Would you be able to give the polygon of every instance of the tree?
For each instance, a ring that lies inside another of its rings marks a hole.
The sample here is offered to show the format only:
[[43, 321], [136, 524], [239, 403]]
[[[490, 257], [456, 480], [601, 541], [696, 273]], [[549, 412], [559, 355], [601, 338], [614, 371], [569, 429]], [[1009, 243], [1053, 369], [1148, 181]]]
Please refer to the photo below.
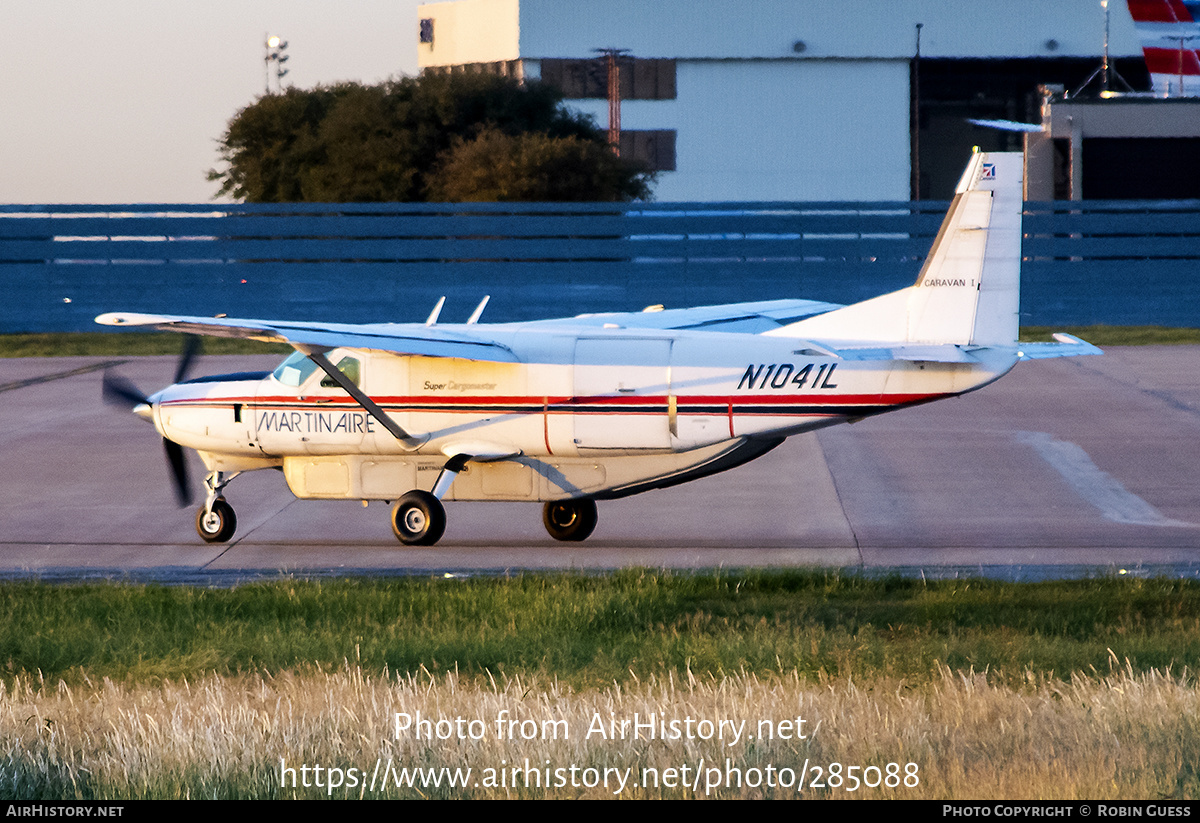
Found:
[[226, 172], [209, 171], [208, 178], [222, 183], [220, 193], [255, 202], [284, 202], [304, 199], [301, 181], [296, 169], [319, 165], [324, 159], [320, 130], [325, 116], [342, 89], [317, 89], [310, 92], [266, 96], [238, 113], [230, 123], [221, 146], [221, 156], [230, 165]]
[[441, 156], [443, 160], [428, 184], [432, 199], [457, 202], [616, 201], [649, 198], [650, 191], [644, 175], [629, 175], [629, 163], [624, 163], [603, 143], [574, 136], [554, 137], [539, 133], [507, 134], [493, 128], [486, 128], [473, 139], [460, 141]]
[[[225, 169], [209, 171], [208, 179], [220, 183], [219, 193], [252, 202], [327, 202], [420, 201], [445, 198], [471, 200], [491, 199], [526, 200], [608, 200], [647, 197], [652, 176], [638, 165], [615, 157], [605, 146], [604, 137], [588, 117], [566, 110], [557, 91], [538, 83], [523, 84], [490, 75], [460, 74], [398, 79], [374, 86], [351, 83], [265, 96], [234, 115], [219, 146]], [[471, 163], [498, 164], [543, 183], [501, 181], [493, 169], [471, 169]], [[467, 185], [472, 178], [481, 182], [474, 190]], [[505, 161], [504, 150], [512, 153], [512, 161]]]

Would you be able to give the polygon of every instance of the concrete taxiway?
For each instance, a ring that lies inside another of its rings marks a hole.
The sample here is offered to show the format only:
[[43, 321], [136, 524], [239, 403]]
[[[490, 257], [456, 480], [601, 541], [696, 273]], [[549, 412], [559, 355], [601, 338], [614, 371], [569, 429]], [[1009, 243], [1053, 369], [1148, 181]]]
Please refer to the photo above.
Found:
[[[1126, 568], [1165, 565], [1200, 568], [1200, 346], [1114, 348], [1104, 356], [1021, 363], [1008, 377], [974, 394], [800, 436], [747, 466], [675, 488], [599, 504], [600, 525], [585, 544], [558, 544], [544, 533], [537, 504], [449, 503], [446, 535], [435, 548], [404, 547], [391, 535], [386, 504], [295, 500], [277, 471], [240, 476], [225, 491], [240, 520], [234, 541], [215, 546], [202, 543], [193, 530], [194, 510], [176, 508], [157, 435], [145, 422], [100, 402], [102, 372], [115, 358], [0, 359], [0, 575], [74, 576], [135, 574], [192, 575], [277, 571], [402, 570], [491, 571], [544, 568], [602, 569], [633, 565], [676, 568], [819, 565], [861, 568], [1011, 566]], [[130, 358], [114, 368], [149, 392], [171, 382], [174, 358]], [[270, 368], [278, 357], [201, 358], [193, 374]], [[198, 489], [203, 469], [193, 455], [191, 465]]]

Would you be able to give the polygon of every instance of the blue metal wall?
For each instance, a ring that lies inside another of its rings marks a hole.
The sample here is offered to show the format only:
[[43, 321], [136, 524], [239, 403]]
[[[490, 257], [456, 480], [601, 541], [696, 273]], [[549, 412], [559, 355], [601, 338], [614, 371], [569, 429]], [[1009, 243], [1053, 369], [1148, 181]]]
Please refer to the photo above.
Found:
[[[660, 302], [671, 308], [789, 296], [851, 303], [912, 283], [936, 232], [947, 203], [879, 203], [654, 204], [625, 207], [609, 204], [309, 205], [0, 206], [0, 332], [96, 330], [92, 317], [114, 310], [354, 322], [423, 320], [439, 295], [448, 295], [443, 321], [463, 320], [484, 293], [493, 295], [484, 321], [505, 321], [635, 309]], [[1056, 325], [1104, 323], [1200, 326], [1200, 202], [1027, 204], [1022, 323]]]

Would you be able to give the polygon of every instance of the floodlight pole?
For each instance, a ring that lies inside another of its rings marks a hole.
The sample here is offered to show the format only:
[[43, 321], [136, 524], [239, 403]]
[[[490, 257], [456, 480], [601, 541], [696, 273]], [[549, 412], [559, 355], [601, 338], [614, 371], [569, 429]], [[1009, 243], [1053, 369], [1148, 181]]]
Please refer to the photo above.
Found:
[[923, 23], [916, 23], [916, 46], [912, 72], [913, 77], [911, 127], [911, 197], [913, 201], [920, 201], [920, 142], [919, 138], [920, 122], [919, 118], [920, 110], [920, 86], [919, 82], [920, 62], [920, 39]]
[[1109, 49], [1109, 32], [1110, 14], [1108, 6], [1108, 0], [1101, 0], [1101, 6], [1104, 12], [1104, 34], [1102, 63], [1075, 92], [1065, 94], [1066, 99], [1071, 99], [1079, 96], [1091, 83], [1097, 76], [1101, 76], [1102, 80], [1101, 97], [1107, 97], [1111, 95], [1110, 72], [1124, 86], [1126, 91], [1133, 91], [1132, 87], [1119, 73], [1114, 66], [1110, 66]]
[[284, 53], [288, 47], [288, 42], [279, 37], [267, 34], [264, 38], [265, 55], [264, 60], [264, 82], [265, 94], [271, 94], [270, 78], [271, 74], [271, 65], [274, 64], [274, 70], [276, 91], [282, 93], [282, 78], [290, 71], [281, 65], [289, 59], [289, 55]]

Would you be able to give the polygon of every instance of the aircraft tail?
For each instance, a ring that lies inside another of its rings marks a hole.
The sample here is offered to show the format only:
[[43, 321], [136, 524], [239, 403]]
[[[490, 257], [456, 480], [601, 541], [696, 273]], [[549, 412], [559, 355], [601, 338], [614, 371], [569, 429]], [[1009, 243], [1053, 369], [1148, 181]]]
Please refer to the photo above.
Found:
[[1017, 340], [1021, 244], [1023, 154], [1019, 153], [975, 153], [962, 177], [951, 205], [918, 278], [913, 286], [767, 332], [771, 335], [837, 341], [994, 346], [1013, 346]]
[[1196, 37], [1200, 35], [1200, 27], [1196, 19], [1197, 3], [1192, 0], [1127, 0], [1128, 7], [1141, 43], [1146, 64], [1152, 80], [1152, 86], [1155, 93], [1171, 96], [1200, 96], [1200, 56], [1196, 49]]

